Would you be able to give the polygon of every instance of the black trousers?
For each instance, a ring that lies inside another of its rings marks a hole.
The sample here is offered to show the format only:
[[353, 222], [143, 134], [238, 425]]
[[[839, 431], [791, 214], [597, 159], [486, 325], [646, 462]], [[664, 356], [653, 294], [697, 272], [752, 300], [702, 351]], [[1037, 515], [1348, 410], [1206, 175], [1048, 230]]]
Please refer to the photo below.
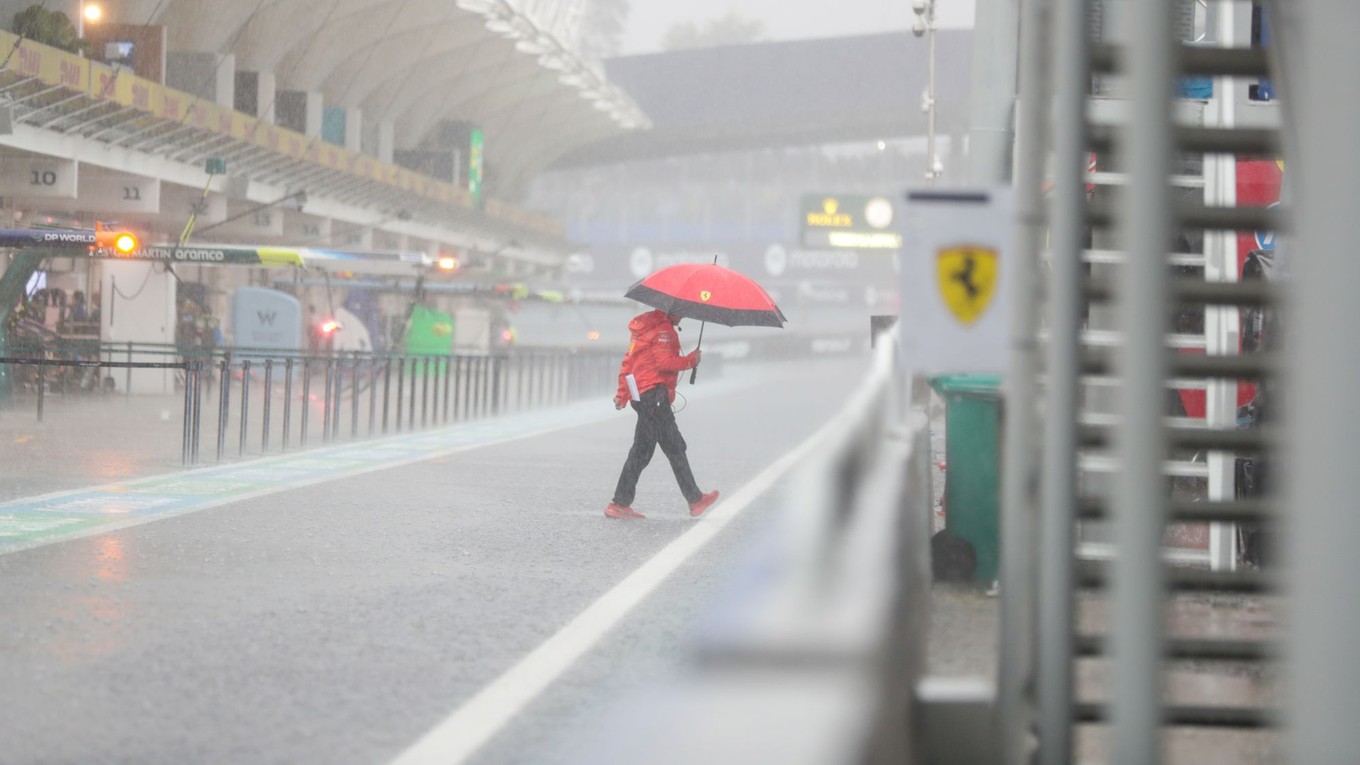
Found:
[[641, 402], [631, 402], [638, 416], [633, 444], [623, 467], [613, 499], [615, 503], [629, 507], [634, 500], [637, 482], [643, 470], [650, 463], [658, 444], [669, 461], [680, 489], [688, 502], [698, 501], [703, 494], [696, 483], [686, 456], [686, 444], [679, 430], [664, 386], [658, 386], [641, 393]]

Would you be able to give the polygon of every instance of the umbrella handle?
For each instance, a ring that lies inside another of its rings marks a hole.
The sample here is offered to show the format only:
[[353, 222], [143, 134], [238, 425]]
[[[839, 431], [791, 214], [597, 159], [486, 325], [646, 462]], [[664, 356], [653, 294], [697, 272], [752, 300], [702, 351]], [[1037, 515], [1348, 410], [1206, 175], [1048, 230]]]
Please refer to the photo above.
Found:
[[[702, 343], [703, 332], [707, 322], [701, 322], [701, 329], [697, 345], [696, 346], [696, 351], [700, 350]], [[697, 375], [697, 365], [691, 369], [690, 385], [694, 385]]]

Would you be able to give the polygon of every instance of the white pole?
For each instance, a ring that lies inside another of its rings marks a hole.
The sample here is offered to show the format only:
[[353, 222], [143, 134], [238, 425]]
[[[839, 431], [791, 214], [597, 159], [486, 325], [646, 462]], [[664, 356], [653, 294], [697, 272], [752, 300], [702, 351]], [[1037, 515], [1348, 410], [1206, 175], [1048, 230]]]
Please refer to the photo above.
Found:
[[[1206, 205], [1231, 207], [1236, 205], [1236, 156], [1211, 153], [1205, 156], [1204, 167], [1205, 182], [1204, 201]], [[1235, 231], [1210, 231], [1205, 233], [1206, 281], [1233, 282], [1239, 279]], [[1208, 355], [1235, 355], [1239, 349], [1240, 331], [1237, 308], [1233, 307], [1205, 307], [1205, 330]], [[1231, 429], [1236, 423], [1237, 381], [1232, 379], [1208, 380], [1206, 395], [1206, 426]], [[1213, 451], [1208, 454], [1208, 500], [1213, 501], [1232, 499], [1235, 492], [1235, 456], [1232, 452]], [[1210, 524], [1210, 565], [1215, 570], [1232, 570], [1237, 566], [1236, 525], [1221, 522]], [[1228, 129], [1235, 126], [1236, 93], [1234, 80], [1225, 76], [1214, 79], [1209, 121], [1215, 126]], [[1230, 47], [1238, 44], [1236, 2], [1223, 2], [1212, 9], [1216, 14], [1214, 45]]]
[[937, 161], [935, 144], [936, 106], [935, 74], [936, 70], [935, 9], [935, 0], [930, 0], [927, 9], [926, 19], [928, 42], [927, 131], [927, 166], [925, 176], [928, 182], [932, 183], [939, 177], [936, 171]]

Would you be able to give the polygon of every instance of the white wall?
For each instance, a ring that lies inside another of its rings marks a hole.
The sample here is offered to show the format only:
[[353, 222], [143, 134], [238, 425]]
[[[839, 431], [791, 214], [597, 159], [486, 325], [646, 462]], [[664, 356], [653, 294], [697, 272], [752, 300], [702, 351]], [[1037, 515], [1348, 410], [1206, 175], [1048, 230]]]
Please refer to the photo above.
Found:
[[[108, 343], [157, 343], [173, 348], [175, 323], [176, 283], [173, 276], [158, 269], [154, 262], [104, 261], [101, 265], [101, 305], [100, 310], [101, 338]], [[174, 392], [174, 370], [135, 369], [131, 378], [131, 393], [157, 394]], [[133, 362], [172, 362], [178, 360], [172, 355], [133, 354]], [[110, 374], [121, 392], [125, 390], [128, 378], [124, 370], [113, 370]], [[114, 361], [126, 361], [127, 355], [114, 353]]]
[[490, 348], [491, 313], [485, 309], [473, 308], [463, 308], [454, 313], [454, 349], [456, 353], [487, 353]]

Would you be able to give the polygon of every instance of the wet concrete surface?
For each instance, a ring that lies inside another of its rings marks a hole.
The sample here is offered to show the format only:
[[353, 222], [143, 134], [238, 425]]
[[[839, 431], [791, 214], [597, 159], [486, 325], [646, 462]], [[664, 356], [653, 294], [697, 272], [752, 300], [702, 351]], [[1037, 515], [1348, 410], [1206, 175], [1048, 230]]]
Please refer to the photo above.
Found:
[[[988, 592], [988, 583], [939, 583], [933, 585], [931, 621], [927, 652], [928, 671], [935, 676], [978, 678], [994, 684], [998, 676], [998, 598]], [[1164, 665], [1165, 701], [1170, 704], [1272, 707], [1278, 700], [1279, 668], [1275, 662], [1207, 661], [1169, 661]], [[1165, 613], [1167, 636], [1271, 641], [1279, 636], [1282, 605], [1280, 597], [1194, 593], [1168, 597]], [[1168, 728], [1163, 731], [1167, 765], [1265, 765], [1282, 762], [1279, 733], [1272, 731], [1221, 729]], [[1109, 664], [1104, 658], [1090, 658], [1077, 661], [1076, 674], [1079, 700], [1097, 701], [1109, 698]], [[1077, 627], [1080, 634], [1106, 634], [1109, 626], [1109, 594], [1084, 591], [1077, 599]], [[1076, 763], [1109, 763], [1108, 728], [1103, 725], [1080, 725], [1075, 729]], [[929, 413], [932, 431], [932, 463], [944, 461], [945, 426], [942, 406], [937, 396], [932, 396]], [[933, 471], [937, 530], [943, 528], [943, 511], [940, 506], [941, 472]], [[1188, 533], [1197, 541], [1208, 533], [1198, 526]], [[1185, 529], [1179, 536], [1168, 534], [1168, 543], [1185, 542]]]
[[45, 403], [42, 422], [38, 420], [33, 400], [23, 398], [12, 400], [0, 409], [0, 463], [5, 467], [5, 480], [0, 482], [0, 501], [181, 470], [183, 396], [134, 396], [86, 394], [65, 397], [52, 396]]
[[[522, 440], [256, 498], [118, 531], [0, 556], [0, 685], [14, 701], [0, 720], [6, 762], [382, 762], [395, 755], [673, 539], [694, 526], [663, 457], [657, 456], [643, 477], [635, 506], [651, 519], [633, 524], [602, 516], [632, 435], [632, 414], [611, 412], [604, 420]], [[567, 741], [609, 730], [602, 713], [623, 693], [654, 684], [685, 665], [687, 638], [715, 598], [733, 584], [744, 550], [760, 541], [764, 524], [779, 507], [777, 488], [746, 511], [477, 756], [485, 763], [558, 762]], [[695, 396], [678, 418], [700, 483], [730, 494], [830, 418], [861, 375], [862, 365], [822, 364], [712, 397]]]
[[[1276, 662], [1176, 660], [1163, 664], [1164, 700], [1167, 704], [1273, 708], [1278, 702], [1279, 671]], [[1166, 634], [1170, 637], [1273, 640], [1279, 636], [1281, 600], [1277, 597], [1218, 594], [1179, 594], [1168, 599], [1165, 611]], [[1281, 762], [1279, 733], [1272, 731], [1176, 727], [1164, 730], [1165, 751], [1168, 765], [1264, 765]], [[1081, 659], [1076, 671], [1080, 699], [1100, 700], [1109, 698], [1110, 665], [1105, 659]], [[1078, 601], [1078, 623], [1082, 633], [1104, 634], [1109, 620], [1108, 597], [1085, 593]], [[1077, 749], [1080, 762], [1108, 762], [1108, 737], [1105, 725], [1085, 725], [1078, 728]]]
[[[0, 719], [5, 762], [381, 762], [397, 753], [691, 524], [661, 454], [644, 474], [636, 506], [652, 518], [641, 524], [612, 523], [600, 515], [627, 449], [633, 418], [620, 414], [570, 430], [242, 502], [144, 526], [0, 557], [0, 684], [16, 701]], [[750, 509], [477, 754], [476, 763], [573, 763], [582, 741], [609, 735], [614, 706], [686, 670], [691, 635], [742, 576], [742, 562], [780, 510], [777, 489]], [[0, 410], [0, 457], [8, 467], [1, 499], [180, 470], [179, 397], [135, 397], [118, 402], [89, 398], [50, 405], [40, 426], [29, 409]], [[730, 492], [829, 418], [860, 376], [854, 364], [784, 370], [752, 389], [693, 400], [679, 417], [701, 485]], [[937, 584], [927, 656], [932, 674], [995, 679], [998, 602], [982, 585]], [[1275, 668], [1238, 662], [1177, 662], [1166, 665], [1169, 702], [1250, 705], [1275, 700]], [[1167, 607], [1173, 634], [1249, 638], [1274, 636], [1280, 604], [1272, 598], [1196, 595], [1175, 597]], [[1166, 735], [1169, 763], [1278, 763], [1277, 736], [1267, 732], [1176, 729]], [[1077, 666], [1081, 698], [1100, 699], [1108, 686], [1106, 662], [1082, 659]], [[1108, 760], [1104, 726], [1079, 727], [1078, 762]], [[1099, 632], [1108, 622], [1106, 597], [1085, 594], [1078, 609], [1082, 631]], [[932, 410], [934, 462], [943, 460], [943, 411]]]
[[[936, 583], [932, 591], [931, 629], [928, 646], [928, 670], [936, 676], [981, 678], [995, 684], [997, 674], [998, 598], [989, 596], [983, 584]], [[1271, 707], [1278, 699], [1279, 672], [1275, 662], [1207, 661], [1169, 661], [1164, 664], [1165, 700], [1168, 704]], [[1166, 611], [1169, 636], [1272, 640], [1278, 634], [1280, 601], [1271, 597], [1194, 594], [1169, 598]], [[1194, 728], [1166, 728], [1164, 734], [1167, 765], [1265, 765], [1282, 762], [1279, 735], [1276, 731]], [[1080, 701], [1101, 701], [1109, 698], [1110, 663], [1101, 657], [1078, 660], [1075, 670]], [[1109, 763], [1108, 728], [1103, 725], [1076, 726], [1076, 763]], [[1081, 634], [1103, 634], [1108, 624], [1108, 596], [1085, 593], [1078, 600], [1078, 621]]]
[[[175, 393], [126, 395], [91, 392], [46, 395], [40, 418], [35, 395], [23, 391], [0, 405], [0, 463], [7, 467], [6, 481], [0, 482], [0, 502], [39, 494], [174, 472], [184, 468], [186, 398], [182, 389]], [[289, 388], [281, 368], [271, 373], [267, 408], [264, 372], [253, 367], [247, 404], [242, 406], [242, 381], [238, 371], [229, 381], [227, 401], [222, 401], [220, 375], [206, 376], [199, 392], [198, 466], [207, 466], [326, 445], [324, 376], [316, 370], [305, 387], [300, 371]], [[366, 368], [358, 377], [345, 373], [339, 391], [339, 424], [333, 443], [344, 443], [434, 427], [443, 422], [472, 421], [489, 417], [489, 406], [480, 414], [476, 407], [482, 400], [451, 389], [447, 417], [443, 411], [442, 390], [410, 389], [409, 376], [398, 401], [398, 373], [392, 372], [386, 386], [380, 373], [369, 381]], [[518, 413], [554, 404], [553, 394], [540, 379], [534, 391], [518, 385], [518, 367], [506, 368], [504, 413]], [[746, 374], [764, 374], [768, 367], [747, 365]], [[414, 420], [410, 400], [418, 402]]]

